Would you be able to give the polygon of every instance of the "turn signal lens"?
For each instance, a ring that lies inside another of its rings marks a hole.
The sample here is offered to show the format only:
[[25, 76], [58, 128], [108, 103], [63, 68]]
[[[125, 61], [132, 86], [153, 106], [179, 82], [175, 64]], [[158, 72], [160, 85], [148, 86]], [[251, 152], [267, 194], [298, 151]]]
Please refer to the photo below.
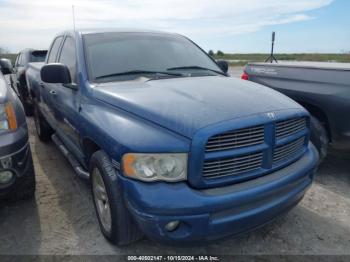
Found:
[[0, 132], [12, 131], [17, 129], [17, 123], [16, 118], [15, 111], [12, 104], [10, 102], [5, 104], [0, 104]]
[[123, 158], [123, 169], [125, 174], [130, 177], [134, 175], [134, 170], [133, 166], [132, 166], [135, 161], [135, 156], [132, 154], [126, 154]]
[[15, 112], [12, 104], [11, 103], [7, 103], [5, 106], [5, 111], [6, 113], [9, 126], [10, 131], [11, 130], [13, 130], [17, 129], [17, 124]]

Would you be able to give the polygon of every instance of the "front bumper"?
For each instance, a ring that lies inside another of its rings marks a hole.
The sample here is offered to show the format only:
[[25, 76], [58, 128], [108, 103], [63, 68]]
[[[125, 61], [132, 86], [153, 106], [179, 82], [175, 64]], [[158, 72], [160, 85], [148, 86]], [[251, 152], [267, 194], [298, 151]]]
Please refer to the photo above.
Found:
[[[299, 202], [312, 182], [315, 171], [317, 167], [318, 154], [311, 142], [304, 156], [294, 163], [283, 169], [256, 179], [241, 183], [228, 186], [202, 190], [197, 190], [189, 187], [187, 183], [154, 183], [150, 184], [139, 182], [120, 176], [120, 180], [123, 186], [125, 201], [130, 212], [141, 230], [150, 238], [161, 242], [182, 244], [189, 243], [200, 243], [245, 232], [260, 226], [268, 222], [287, 211]], [[176, 230], [169, 232], [164, 228], [167, 223], [175, 220], [182, 221]]]
[[2, 198], [19, 187], [27, 174], [32, 171], [33, 164], [28, 140], [28, 135], [26, 125], [13, 132], [5, 134], [1, 134], [0, 145], [0, 172], [6, 171], [10, 171], [13, 175], [10, 181], [4, 183], [0, 183], [0, 198]]

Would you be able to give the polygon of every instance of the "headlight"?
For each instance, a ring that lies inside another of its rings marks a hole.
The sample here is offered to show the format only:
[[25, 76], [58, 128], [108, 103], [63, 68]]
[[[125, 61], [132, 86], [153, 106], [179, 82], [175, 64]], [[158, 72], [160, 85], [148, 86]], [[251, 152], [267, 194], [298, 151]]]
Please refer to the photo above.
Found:
[[124, 155], [122, 160], [123, 166], [123, 171], [126, 176], [144, 181], [163, 181], [174, 182], [179, 181], [186, 180], [187, 176], [187, 154], [183, 153], [175, 154], [134, 154], [130, 153]]
[[17, 125], [15, 113], [14, 109], [11, 103], [8, 103], [4, 104], [0, 104], [0, 132], [4, 130], [15, 130], [17, 127]]

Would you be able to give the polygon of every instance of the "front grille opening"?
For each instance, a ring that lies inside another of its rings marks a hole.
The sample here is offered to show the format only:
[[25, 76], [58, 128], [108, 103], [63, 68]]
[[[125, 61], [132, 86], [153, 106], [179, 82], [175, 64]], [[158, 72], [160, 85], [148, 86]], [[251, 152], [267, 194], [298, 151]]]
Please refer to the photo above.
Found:
[[264, 126], [257, 126], [255, 127], [245, 128], [216, 135], [210, 138], [207, 142], [205, 150], [207, 153], [210, 152], [229, 150], [250, 146], [257, 145], [264, 143]]
[[[214, 183], [215, 179], [226, 178], [238, 179], [248, 177], [254, 174], [254, 177], [261, 175], [266, 174], [275, 169], [283, 164], [295, 159], [299, 155], [304, 151], [307, 137], [306, 132], [308, 130], [308, 117], [304, 116], [299, 118], [293, 117], [289, 119], [275, 122], [274, 121], [261, 125], [257, 125], [237, 130], [232, 130], [212, 136], [207, 141], [204, 154], [206, 157], [216, 155], [209, 153], [218, 152], [224, 152], [225, 157], [207, 160], [203, 161], [202, 177], [209, 182]], [[282, 142], [281, 139], [290, 139], [297, 134], [298, 136], [292, 142], [279, 146], [275, 143]], [[266, 142], [266, 147], [257, 153], [257, 146], [262, 145]], [[275, 141], [265, 140], [265, 135], [268, 139], [275, 137]], [[237, 156], [244, 147], [244, 155]], [[263, 159], [264, 154], [266, 154], [266, 163]], [[300, 137], [303, 131], [305, 132], [304, 136]]]
[[298, 139], [285, 145], [275, 148], [273, 155], [273, 164], [278, 164], [281, 162], [286, 161], [294, 157], [302, 151], [304, 147], [304, 143], [305, 139], [306, 138], [302, 137]]
[[281, 139], [290, 136], [299, 132], [306, 129], [307, 128], [306, 119], [305, 117], [301, 118], [297, 118], [280, 121], [276, 123], [276, 131], [275, 129], [276, 137], [277, 139]]
[[216, 160], [205, 160], [203, 168], [203, 176], [208, 179], [212, 179], [221, 177], [239, 175], [247, 172], [251, 172], [261, 168], [262, 164], [263, 152], [259, 152], [257, 153], [244, 155], [242, 156], [228, 158]]

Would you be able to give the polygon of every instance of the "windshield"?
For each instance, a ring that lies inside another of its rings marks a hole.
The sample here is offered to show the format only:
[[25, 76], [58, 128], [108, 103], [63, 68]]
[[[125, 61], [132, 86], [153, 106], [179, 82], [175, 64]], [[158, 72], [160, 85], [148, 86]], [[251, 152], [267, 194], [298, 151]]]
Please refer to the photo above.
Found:
[[114, 78], [117, 80], [124, 72], [128, 72], [128, 76], [132, 72], [142, 71], [147, 72], [183, 72], [187, 74], [191, 71], [207, 75], [217, 75], [216, 71], [222, 74], [222, 72], [215, 62], [209, 58], [207, 54], [186, 38], [175, 35], [155, 33], [99, 33], [97, 34], [88, 34], [84, 36], [84, 43], [87, 63], [89, 71], [90, 79], [94, 80], [99, 79], [99, 82], [103, 77]]

